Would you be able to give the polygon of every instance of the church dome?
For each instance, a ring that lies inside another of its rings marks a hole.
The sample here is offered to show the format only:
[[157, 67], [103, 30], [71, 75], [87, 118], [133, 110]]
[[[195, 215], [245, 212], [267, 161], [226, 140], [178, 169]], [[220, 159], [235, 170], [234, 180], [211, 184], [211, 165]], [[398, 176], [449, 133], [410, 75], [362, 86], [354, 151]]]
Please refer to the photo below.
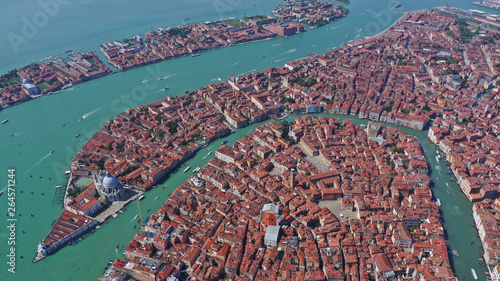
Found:
[[109, 175], [109, 171], [105, 176], [102, 181], [103, 185], [108, 186], [113, 186], [115, 185], [117, 181], [115, 177], [110, 174]]
[[30, 81], [28, 78], [24, 78], [22, 81], [23, 84], [27, 84], [31, 82]]

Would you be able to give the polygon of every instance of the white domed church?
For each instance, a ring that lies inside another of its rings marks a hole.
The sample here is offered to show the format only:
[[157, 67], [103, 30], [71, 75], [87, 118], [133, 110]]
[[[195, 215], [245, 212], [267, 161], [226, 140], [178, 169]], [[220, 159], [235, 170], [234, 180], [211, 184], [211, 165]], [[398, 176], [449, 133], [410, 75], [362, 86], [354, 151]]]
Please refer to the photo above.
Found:
[[22, 90], [27, 94], [31, 96], [40, 94], [40, 91], [38, 87], [32, 83], [29, 79], [25, 78], [22, 81]]
[[100, 171], [98, 176], [93, 174], [94, 183], [98, 192], [101, 196], [107, 198], [111, 202], [115, 201], [119, 201], [123, 199], [125, 195], [125, 191], [123, 186], [114, 176], [107, 172]]

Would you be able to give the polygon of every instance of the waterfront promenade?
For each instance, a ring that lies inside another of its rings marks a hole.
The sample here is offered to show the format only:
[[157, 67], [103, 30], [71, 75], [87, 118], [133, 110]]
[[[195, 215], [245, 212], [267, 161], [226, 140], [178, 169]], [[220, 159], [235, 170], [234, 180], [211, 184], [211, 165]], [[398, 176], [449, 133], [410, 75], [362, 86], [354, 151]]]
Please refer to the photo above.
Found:
[[100, 223], [102, 223], [111, 216], [117, 213], [121, 210], [127, 205], [131, 202], [138, 199], [142, 194], [143, 196], [143, 192], [131, 190], [129, 189], [127, 192], [128, 199], [123, 201], [118, 201], [111, 203], [106, 207], [104, 211], [100, 212], [96, 217], [95, 215], [95, 220], [99, 222]]

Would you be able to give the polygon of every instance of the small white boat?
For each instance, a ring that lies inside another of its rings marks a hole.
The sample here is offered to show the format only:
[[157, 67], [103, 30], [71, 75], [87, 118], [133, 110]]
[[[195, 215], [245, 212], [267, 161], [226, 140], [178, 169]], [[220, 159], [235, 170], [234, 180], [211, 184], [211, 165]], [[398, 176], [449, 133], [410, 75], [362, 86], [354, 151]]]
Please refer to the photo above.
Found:
[[156, 196], [154, 200], [157, 200], [159, 197], [160, 196]]
[[185, 168], [183, 172], [186, 173], [188, 171], [190, 171], [188, 170], [192, 167], [189, 166]]
[[213, 151], [211, 151], [206, 155], [211, 155]]
[[439, 207], [441, 207], [441, 203], [439, 197], [436, 202], [436, 205]]
[[136, 214], [134, 218], [134, 220], [139, 217], [139, 214]]
[[474, 280], [478, 280], [478, 279], [477, 275], [474, 269], [472, 268], [471, 267], [471, 272], [474, 279]]
[[447, 183], [446, 184], [449, 188], [449, 184]]
[[143, 195], [142, 195], [137, 199], [142, 200], [146, 197]]

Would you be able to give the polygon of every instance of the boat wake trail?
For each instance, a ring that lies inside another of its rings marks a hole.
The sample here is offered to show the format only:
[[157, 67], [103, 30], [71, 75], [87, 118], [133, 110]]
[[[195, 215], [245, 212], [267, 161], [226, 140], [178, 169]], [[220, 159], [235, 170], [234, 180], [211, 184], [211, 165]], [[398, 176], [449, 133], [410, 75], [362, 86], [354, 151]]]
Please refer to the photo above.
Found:
[[34, 168], [44, 160], [52, 154], [52, 152], [49, 153], [38, 161], [35, 165], [28, 170], [29, 171]]
[[161, 80], [167, 79], [174, 76], [181, 74], [182, 73], [172, 73], [174, 74], [170, 74], [164, 77], [163, 76]]
[[451, 214], [459, 216], [462, 215], [462, 212], [461, 212], [459, 207], [457, 206], [452, 206], [449, 210], [449, 211]]
[[337, 29], [338, 28], [346, 24], [342, 24], [334, 27], [329, 28], [329, 30]]
[[98, 108], [93, 110], [83, 115], [81, 118], [82, 119], [88, 118], [88, 117], [101, 110], [102, 110], [102, 107], [100, 107]]
[[139, 214], [138, 214], [128, 222], [130, 223], [136, 220], [139, 216]]
[[234, 63], [229, 67], [233, 67], [239, 64], [241, 62], [237, 61]]
[[10, 135], [12, 137], [18, 136], [24, 133], [24, 132], [25, 131], [21, 132]]

